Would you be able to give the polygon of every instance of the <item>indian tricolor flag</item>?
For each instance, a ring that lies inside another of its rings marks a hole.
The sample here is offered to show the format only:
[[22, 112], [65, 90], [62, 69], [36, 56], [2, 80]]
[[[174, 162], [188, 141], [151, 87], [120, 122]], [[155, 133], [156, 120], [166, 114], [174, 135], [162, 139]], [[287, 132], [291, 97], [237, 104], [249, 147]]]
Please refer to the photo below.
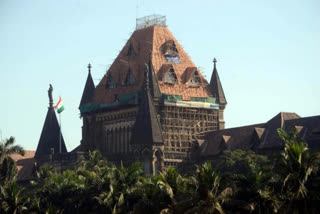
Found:
[[59, 97], [59, 101], [58, 102], [54, 107], [54, 109], [56, 109], [59, 114], [64, 110], [64, 108], [61, 97]]

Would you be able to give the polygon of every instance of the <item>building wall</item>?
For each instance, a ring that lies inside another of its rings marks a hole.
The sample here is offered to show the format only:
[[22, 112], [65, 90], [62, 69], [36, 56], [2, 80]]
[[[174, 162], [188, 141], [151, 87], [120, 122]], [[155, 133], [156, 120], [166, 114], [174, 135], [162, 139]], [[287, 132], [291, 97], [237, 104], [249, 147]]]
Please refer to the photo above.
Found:
[[174, 166], [181, 162], [182, 160], [186, 159], [194, 144], [199, 142], [199, 140], [203, 140], [206, 134], [207, 133], [218, 129], [218, 123], [219, 119], [218, 110], [210, 109], [192, 108], [188, 108], [172, 106], [163, 106], [160, 113], [161, 117], [161, 121], [162, 129], [164, 140], [164, 155], [165, 167], [170, 166]]
[[[157, 107], [159, 114], [164, 140], [164, 146], [160, 147], [163, 153], [163, 164], [164, 168], [171, 166], [175, 166], [185, 160], [193, 147], [199, 140], [203, 140], [207, 133], [219, 129], [219, 110], [214, 109], [194, 108], [190, 108], [161, 105]], [[115, 162], [121, 161], [131, 163], [132, 161], [139, 160], [138, 156], [143, 154], [137, 154], [130, 142], [131, 136], [137, 113], [139, 107], [129, 107], [116, 110], [111, 110], [99, 113], [88, 115], [84, 115], [83, 122], [83, 148], [90, 150], [98, 149], [109, 160]], [[152, 151], [150, 151], [150, 157], [152, 160]]]
[[85, 115], [83, 121], [83, 147], [87, 150], [93, 150], [97, 149], [106, 157], [110, 160], [118, 160], [125, 159], [132, 151], [130, 142], [131, 134], [135, 121], [137, 113], [138, 107], [130, 107], [122, 109], [116, 110], [111, 110], [100, 113], [96, 113], [89, 115]]

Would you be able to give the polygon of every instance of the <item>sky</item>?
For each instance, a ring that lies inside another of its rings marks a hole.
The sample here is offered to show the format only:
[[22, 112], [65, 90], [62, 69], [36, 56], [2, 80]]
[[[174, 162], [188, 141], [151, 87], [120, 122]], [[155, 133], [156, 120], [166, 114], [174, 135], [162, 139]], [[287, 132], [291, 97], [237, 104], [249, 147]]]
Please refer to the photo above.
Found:
[[197, 1], [165, 0], [157, 1], [137, 0], [119, 1], [95, 0], [0, 0], [0, 141], [14, 135], [17, 144], [21, 145], [27, 150], [36, 150], [47, 111], [49, 83], [53, 85], [53, 96], [55, 103], [61, 95], [66, 109], [62, 114], [62, 131], [68, 151], [79, 145], [81, 138], [81, 121], [78, 108], [87, 76], [87, 64], [91, 63], [94, 82], [97, 85], [134, 30], [136, 18], [154, 14], [165, 15], [169, 29], [184, 48], [195, 64], [199, 68], [209, 81], [212, 73], [214, 56], [218, 59], [217, 67], [228, 104], [225, 111], [226, 128], [265, 122], [280, 112], [295, 112], [302, 117], [320, 115], [320, 0], [273, 0], [263, 1], [257, 0]]

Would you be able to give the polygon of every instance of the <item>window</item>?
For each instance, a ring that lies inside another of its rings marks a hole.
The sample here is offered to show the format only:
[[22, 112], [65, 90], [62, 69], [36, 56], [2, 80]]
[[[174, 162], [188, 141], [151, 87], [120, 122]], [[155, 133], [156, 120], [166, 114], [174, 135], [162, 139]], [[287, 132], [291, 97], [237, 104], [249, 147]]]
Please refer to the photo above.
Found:
[[181, 62], [180, 57], [178, 55], [178, 51], [175, 44], [173, 40], [168, 40], [161, 46], [160, 50], [161, 52], [165, 57], [167, 61], [167, 62], [171, 63], [175, 63], [176, 64]]
[[134, 78], [133, 72], [132, 74], [130, 67], [129, 69], [125, 79], [124, 84], [128, 86], [131, 85], [135, 85], [136, 83], [135, 76]]
[[189, 80], [189, 84], [192, 85], [198, 85], [202, 82], [201, 81], [198, 71], [194, 71], [191, 76]]
[[174, 56], [166, 55], [165, 57], [167, 61], [167, 62], [172, 63], [173, 63], [177, 64], [181, 62], [181, 61], [179, 56]]
[[106, 88], [110, 89], [115, 88], [116, 88], [116, 86], [115, 82], [112, 77], [111, 73], [108, 73], [107, 77]]
[[169, 40], [165, 42], [161, 47], [162, 48], [160, 48], [163, 55], [171, 55], [173, 56], [178, 55], [178, 51], [175, 44], [173, 40]]
[[163, 78], [163, 82], [165, 83], [172, 84], [176, 84], [177, 82], [177, 78], [173, 68], [171, 67], [169, 71], [166, 72]]

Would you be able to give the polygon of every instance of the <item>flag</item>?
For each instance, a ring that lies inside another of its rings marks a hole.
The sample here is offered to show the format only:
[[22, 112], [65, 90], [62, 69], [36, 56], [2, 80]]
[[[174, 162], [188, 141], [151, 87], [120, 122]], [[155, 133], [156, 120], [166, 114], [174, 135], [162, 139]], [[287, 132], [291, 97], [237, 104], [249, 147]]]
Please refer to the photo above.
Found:
[[64, 110], [64, 108], [61, 97], [59, 97], [59, 101], [58, 102], [54, 107], [54, 109], [56, 109], [59, 114]]

